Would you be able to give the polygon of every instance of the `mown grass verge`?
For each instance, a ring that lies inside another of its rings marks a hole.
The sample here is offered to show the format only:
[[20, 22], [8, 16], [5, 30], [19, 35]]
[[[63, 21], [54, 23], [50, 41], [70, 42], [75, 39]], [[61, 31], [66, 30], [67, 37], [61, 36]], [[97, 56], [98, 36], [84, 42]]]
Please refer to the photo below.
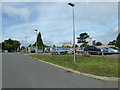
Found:
[[20, 52], [20, 54], [28, 54], [30, 53], [24, 52]]
[[45, 61], [55, 64], [65, 67], [70, 68], [74, 70], [75, 70], [86, 73], [97, 75], [101, 76], [114, 77], [118, 77], [118, 61], [117, 59], [113, 59], [104, 57], [88, 56], [76, 56], [76, 64], [74, 64], [73, 60], [73, 56], [71, 55], [47, 55], [35, 54], [33, 55], [28, 55], [31, 57], [39, 59]]

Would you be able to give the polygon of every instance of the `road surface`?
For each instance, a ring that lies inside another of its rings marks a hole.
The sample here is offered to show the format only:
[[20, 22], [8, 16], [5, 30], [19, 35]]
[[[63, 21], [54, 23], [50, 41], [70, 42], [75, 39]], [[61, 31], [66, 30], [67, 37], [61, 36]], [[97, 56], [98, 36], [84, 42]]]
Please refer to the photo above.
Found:
[[5, 88], [118, 88], [118, 82], [103, 81], [80, 75], [70, 72], [66, 72], [66, 70], [50, 65], [39, 61], [37, 61], [26, 56], [18, 54], [19, 53], [3, 53], [2, 58], [2, 87]]

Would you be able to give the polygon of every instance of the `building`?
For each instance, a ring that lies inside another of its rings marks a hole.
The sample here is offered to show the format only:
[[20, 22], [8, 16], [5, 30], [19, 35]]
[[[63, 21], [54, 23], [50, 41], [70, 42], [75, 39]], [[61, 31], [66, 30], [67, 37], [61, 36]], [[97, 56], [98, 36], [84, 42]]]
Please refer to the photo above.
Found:
[[93, 40], [91, 36], [89, 39], [89, 40], [88, 44], [91, 45], [93, 45]]
[[73, 44], [71, 43], [63, 43], [63, 47], [73, 47]]
[[115, 45], [102, 45], [99, 47], [115, 47]]

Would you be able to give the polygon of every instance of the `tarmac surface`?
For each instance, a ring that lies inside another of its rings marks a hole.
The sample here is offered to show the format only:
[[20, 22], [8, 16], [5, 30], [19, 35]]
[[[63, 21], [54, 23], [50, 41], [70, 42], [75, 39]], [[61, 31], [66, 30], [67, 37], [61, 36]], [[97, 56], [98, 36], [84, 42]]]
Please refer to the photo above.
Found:
[[3, 53], [2, 56], [2, 87], [5, 88], [118, 88], [118, 82], [107, 81], [99, 80], [92, 78], [76, 74], [71, 72], [67, 72], [66, 70], [60, 68], [47, 64], [40, 61], [37, 61], [26, 56], [22, 55], [18, 53]]

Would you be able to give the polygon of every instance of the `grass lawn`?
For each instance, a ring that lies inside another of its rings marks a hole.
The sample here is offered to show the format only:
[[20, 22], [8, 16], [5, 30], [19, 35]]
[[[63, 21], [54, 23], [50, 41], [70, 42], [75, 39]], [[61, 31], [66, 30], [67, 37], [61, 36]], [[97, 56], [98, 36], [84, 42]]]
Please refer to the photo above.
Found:
[[39, 59], [45, 61], [52, 63], [57, 64], [61, 66], [62, 66], [73, 69], [74, 70], [76, 70], [82, 72], [96, 75], [103, 76], [114, 77], [118, 77], [118, 60], [116, 59], [112, 59], [105, 57], [89, 56], [76, 56], [76, 64], [74, 64], [73, 59], [73, 55], [47, 55], [36, 54], [32, 55], [28, 55], [30, 56], [34, 58], [34, 57]]
[[20, 54], [29, 54], [26, 52], [20, 52]]

